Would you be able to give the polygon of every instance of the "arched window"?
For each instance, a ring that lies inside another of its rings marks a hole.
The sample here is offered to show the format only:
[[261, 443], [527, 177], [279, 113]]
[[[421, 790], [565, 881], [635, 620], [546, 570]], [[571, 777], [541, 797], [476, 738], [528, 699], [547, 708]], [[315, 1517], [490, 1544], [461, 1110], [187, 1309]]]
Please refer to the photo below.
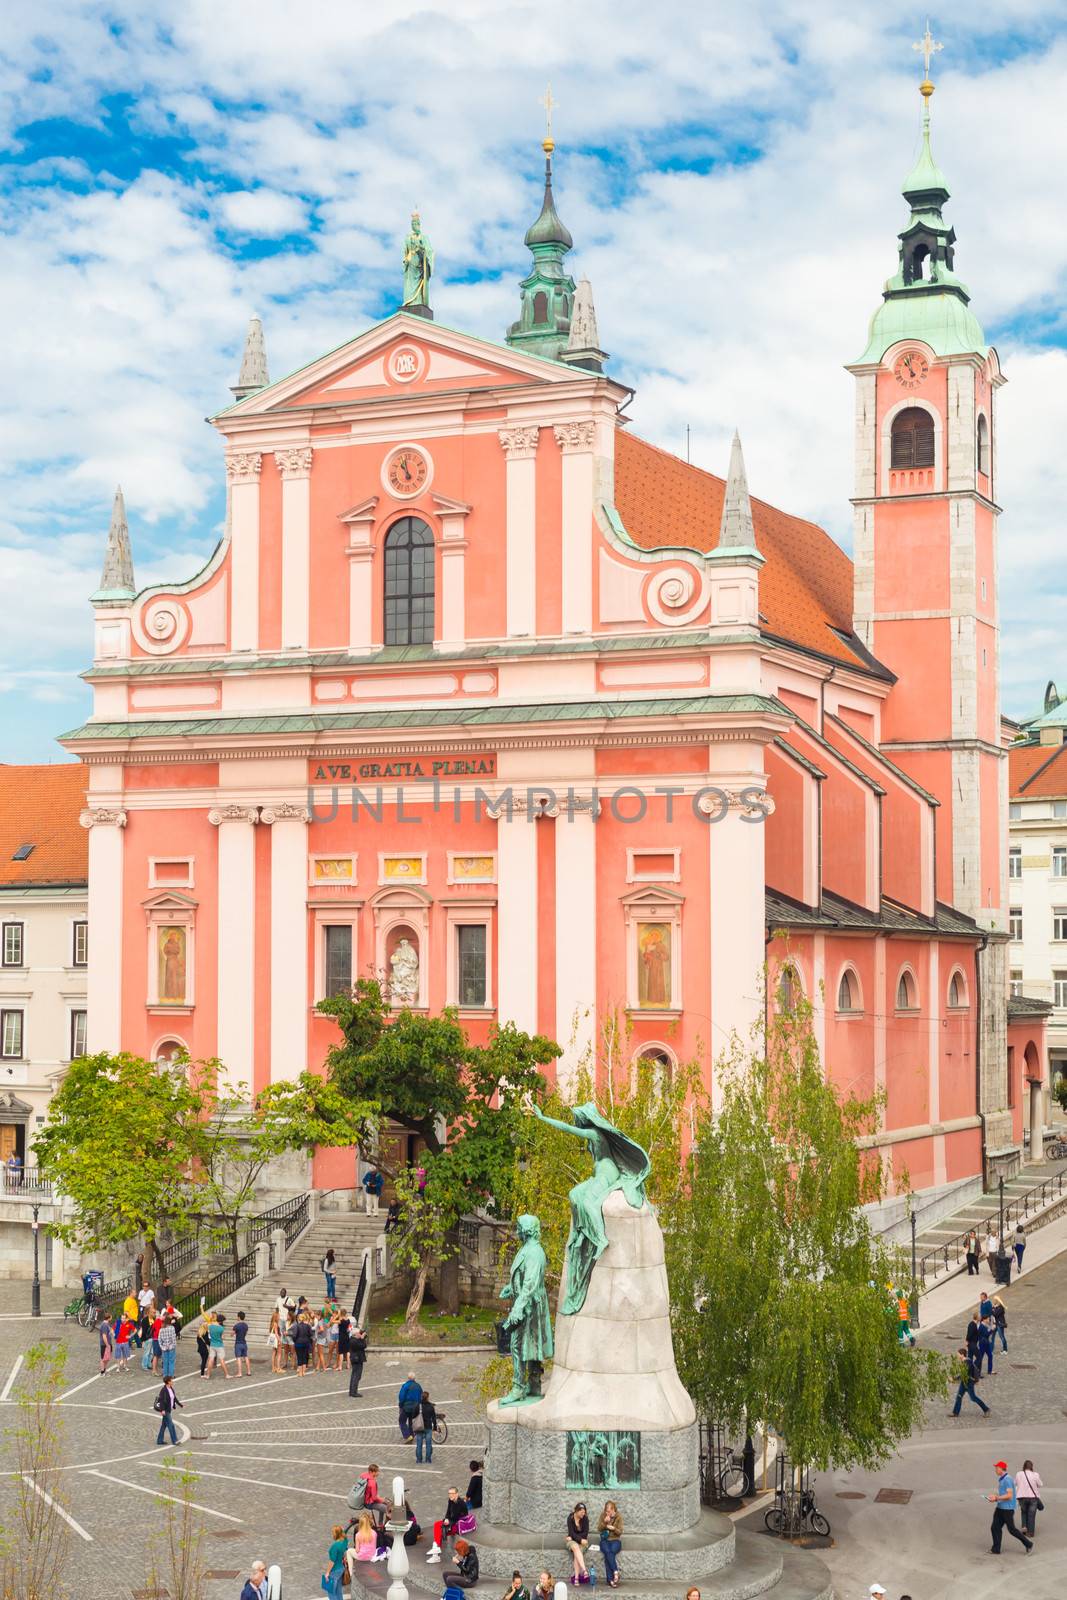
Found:
[[401, 519], [390, 528], [385, 541], [384, 614], [384, 641], [387, 646], [432, 643], [434, 634], [435, 551], [432, 532], [425, 522], [412, 516]]
[[842, 1012], [851, 1012], [859, 1009], [859, 992], [858, 981], [854, 972], [847, 967], [841, 974], [837, 995], [837, 1011]]
[[651, 1072], [653, 1080], [661, 1091], [669, 1087], [672, 1081], [675, 1060], [668, 1048], [661, 1044], [656, 1043], [643, 1046], [637, 1051], [633, 1059], [633, 1066], [638, 1073], [643, 1069]]
[[988, 476], [990, 471], [989, 425], [984, 414], [980, 414], [977, 421], [976, 438], [976, 449], [977, 469], [978, 473]]
[[896, 999], [896, 1007], [900, 1010], [910, 1010], [917, 1009], [918, 1005], [917, 991], [914, 979], [910, 972], [903, 970], [900, 974], [898, 981]]
[[893, 421], [891, 435], [891, 465], [892, 469], [932, 467], [935, 462], [935, 444], [934, 421], [930, 414], [921, 408], [912, 406], [899, 413]]
[[548, 298], [546, 293], [540, 291], [534, 294], [533, 305], [533, 319], [535, 324], [546, 324], [548, 320]]
[[962, 1008], [967, 1006], [967, 994], [965, 981], [962, 974], [958, 971], [954, 971], [951, 976], [948, 991], [948, 1007], [953, 1008]]
[[787, 963], [782, 966], [777, 985], [778, 1010], [784, 1014], [794, 1010], [803, 993], [797, 971], [793, 963]]

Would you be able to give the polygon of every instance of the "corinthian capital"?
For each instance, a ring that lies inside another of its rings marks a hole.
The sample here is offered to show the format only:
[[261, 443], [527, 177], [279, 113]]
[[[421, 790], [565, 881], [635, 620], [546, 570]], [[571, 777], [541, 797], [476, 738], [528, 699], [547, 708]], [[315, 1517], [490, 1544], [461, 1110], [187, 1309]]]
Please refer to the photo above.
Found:
[[230, 803], [224, 806], [213, 808], [208, 812], [208, 821], [216, 827], [229, 822], [251, 824], [259, 822], [259, 811], [257, 807], [244, 806], [236, 803]]
[[274, 451], [276, 463], [283, 479], [298, 479], [308, 477], [311, 469], [313, 452], [311, 446], [284, 450]]
[[127, 814], [125, 810], [100, 807], [90, 807], [81, 812], [79, 817], [80, 825], [89, 830], [95, 826], [110, 826], [125, 827], [127, 822]]
[[228, 452], [225, 458], [227, 477], [231, 484], [255, 483], [259, 481], [262, 461], [262, 455], [258, 452]]
[[260, 809], [260, 822], [268, 826], [272, 825], [277, 821], [291, 819], [296, 819], [308, 824], [310, 820], [310, 813], [307, 808], [284, 801]]
[[525, 425], [505, 428], [498, 431], [498, 437], [508, 459], [531, 459], [535, 456], [540, 430], [539, 425]]
[[555, 425], [553, 430], [557, 444], [564, 453], [588, 452], [593, 449], [595, 437], [595, 423], [591, 421], [576, 421]]

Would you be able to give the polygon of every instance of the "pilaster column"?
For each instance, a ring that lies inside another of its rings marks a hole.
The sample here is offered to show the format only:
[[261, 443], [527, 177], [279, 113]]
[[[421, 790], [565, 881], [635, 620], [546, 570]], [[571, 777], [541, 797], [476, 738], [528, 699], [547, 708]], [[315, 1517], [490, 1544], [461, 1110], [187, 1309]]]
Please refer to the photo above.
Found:
[[[726, 779], [712, 772], [708, 778], [709, 794], [697, 796], [697, 809], [709, 818], [710, 900], [710, 1013], [713, 1058], [730, 1049], [731, 1035], [735, 1034], [745, 1052], [757, 1047], [752, 1033], [763, 1015], [763, 978], [766, 952], [764, 812], [774, 808], [771, 800], [764, 790], [761, 807], [755, 804], [750, 790], [764, 786], [763, 776]], [[713, 1080], [713, 1102], [717, 1107], [721, 1100], [717, 1076]], [[722, 793], [727, 794], [727, 808], [724, 815]], [[743, 801], [742, 791], [750, 791]]]
[[348, 526], [348, 542], [346, 553], [349, 563], [349, 651], [369, 652], [374, 646], [374, 550], [372, 534], [378, 497], [374, 496], [343, 514], [340, 520]]
[[433, 500], [441, 522], [441, 619], [440, 646], [462, 647], [466, 639], [465, 606], [465, 552], [469, 544], [464, 537], [464, 523], [471, 506], [434, 493]]
[[259, 643], [259, 582], [260, 476], [262, 457], [260, 452], [229, 452], [225, 458], [230, 497], [230, 538], [231, 548], [230, 571], [231, 649], [235, 651], [257, 651]]
[[89, 964], [87, 978], [87, 1052], [116, 1052], [122, 1048], [121, 1010], [124, 957], [122, 904], [123, 900], [124, 828], [128, 820], [125, 810], [91, 805], [80, 813], [80, 824], [88, 830], [88, 884]]
[[231, 1092], [241, 1087], [250, 1097], [253, 1091], [255, 928], [255, 873], [253, 828], [258, 819], [258, 809], [233, 802], [208, 811], [209, 822], [218, 828], [218, 951], [217, 1052], [223, 1067], [222, 1082]]
[[579, 421], [554, 426], [554, 435], [562, 453], [562, 630], [564, 634], [589, 634], [592, 626], [592, 550], [594, 451], [596, 424], [592, 421]]
[[538, 959], [537, 826], [535, 816], [529, 814], [524, 803], [516, 798], [511, 817], [500, 816], [497, 828], [498, 876], [497, 940], [498, 946], [497, 975], [498, 1019], [501, 1024], [510, 1021], [530, 1034], [537, 1033]]
[[271, 956], [270, 1033], [270, 1069], [272, 1082], [294, 1079], [307, 1068], [308, 1002], [307, 899], [308, 869], [306, 828], [311, 816], [305, 807], [285, 801], [262, 808], [259, 820], [271, 828], [270, 937]]
[[574, 1086], [579, 1064], [594, 1046], [596, 1021], [596, 820], [600, 806], [594, 796], [573, 798], [560, 808], [555, 825], [556, 945], [556, 1038], [564, 1053], [557, 1064], [557, 1079], [564, 1094]]
[[509, 637], [532, 637], [536, 631], [536, 453], [540, 429], [538, 425], [508, 427], [498, 431], [498, 436], [506, 457], [506, 630]]
[[307, 649], [309, 641], [310, 542], [310, 474], [313, 452], [311, 446], [275, 451], [275, 458], [282, 480], [282, 629], [281, 642], [283, 649]]

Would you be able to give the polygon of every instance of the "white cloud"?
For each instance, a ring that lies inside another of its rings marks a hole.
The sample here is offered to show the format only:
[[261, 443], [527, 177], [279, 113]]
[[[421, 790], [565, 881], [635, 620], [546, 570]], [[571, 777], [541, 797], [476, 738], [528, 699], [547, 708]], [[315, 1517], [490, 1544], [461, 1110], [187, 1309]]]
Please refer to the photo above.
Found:
[[307, 207], [294, 196], [267, 189], [225, 193], [218, 198], [218, 209], [225, 224], [236, 232], [262, 238], [273, 238], [298, 232], [305, 227], [307, 220]]

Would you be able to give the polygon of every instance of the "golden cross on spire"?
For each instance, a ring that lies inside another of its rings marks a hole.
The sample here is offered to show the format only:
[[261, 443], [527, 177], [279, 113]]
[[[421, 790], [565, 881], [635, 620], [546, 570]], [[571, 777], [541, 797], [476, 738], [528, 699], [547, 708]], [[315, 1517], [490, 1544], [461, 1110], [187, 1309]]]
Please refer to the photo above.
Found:
[[555, 148], [552, 133], [552, 113], [558, 102], [553, 99], [551, 83], [546, 86], [546, 92], [539, 102], [544, 108], [546, 116], [546, 137], [542, 144], [547, 154]]
[[936, 53], [943, 49], [943, 44], [934, 40], [931, 33], [928, 18], [925, 33], [921, 40], [914, 43], [912, 48], [923, 55], [924, 77], [924, 85], [929, 82], [931, 58]]

